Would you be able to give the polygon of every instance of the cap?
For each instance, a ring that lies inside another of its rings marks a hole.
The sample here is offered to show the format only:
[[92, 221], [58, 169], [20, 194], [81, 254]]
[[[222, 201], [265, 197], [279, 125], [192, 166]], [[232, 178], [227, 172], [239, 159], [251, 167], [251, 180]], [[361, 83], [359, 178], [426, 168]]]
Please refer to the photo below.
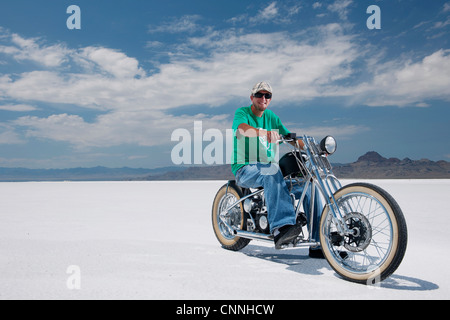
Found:
[[263, 81], [256, 84], [253, 88], [251, 94], [252, 92], [252, 96], [253, 95], [261, 91], [268, 91], [269, 93], [273, 93], [273, 91], [271, 85], [268, 83]]

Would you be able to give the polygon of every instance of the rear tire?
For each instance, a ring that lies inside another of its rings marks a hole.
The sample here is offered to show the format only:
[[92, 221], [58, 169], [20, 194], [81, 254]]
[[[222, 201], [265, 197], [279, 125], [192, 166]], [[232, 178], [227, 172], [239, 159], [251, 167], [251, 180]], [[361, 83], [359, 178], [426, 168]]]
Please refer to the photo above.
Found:
[[355, 232], [342, 237], [338, 234], [336, 224], [329, 206], [326, 206], [322, 215], [320, 226], [320, 240], [323, 252], [331, 267], [344, 278], [350, 281], [363, 284], [374, 284], [387, 278], [395, 272], [404, 258], [407, 246], [407, 225], [401, 209], [395, 200], [385, 191], [378, 186], [362, 183], [355, 183], [347, 186], [337, 191], [334, 197], [347, 226]]
[[[243, 197], [241, 189], [232, 180], [227, 184], [226, 184], [220, 188], [215, 197], [212, 210], [212, 223], [214, 232], [222, 247], [228, 250], [237, 251], [241, 250], [248, 245], [251, 240], [235, 236], [224, 223], [219, 214], [224, 211], [233, 204]], [[232, 209], [223, 218], [226, 220], [227, 224], [239, 230], [245, 230], [246, 215], [243, 209], [242, 202], [239, 205]]]

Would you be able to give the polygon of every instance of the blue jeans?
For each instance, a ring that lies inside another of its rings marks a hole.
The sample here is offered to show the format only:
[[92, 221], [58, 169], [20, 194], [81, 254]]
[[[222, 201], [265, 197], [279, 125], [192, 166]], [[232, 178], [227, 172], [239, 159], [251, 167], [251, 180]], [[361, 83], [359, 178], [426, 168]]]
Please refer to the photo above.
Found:
[[[256, 188], [263, 187], [265, 191], [265, 197], [268, 213], [268, 218], [271, 232], [278, 228], [288, 225], [296, 225], [296, 215], [289, 189], [278, 166], [273, 164], [264, 164], [258, 163], [244, 166], [236, 174], [236, 181], [239, 186], [246, 188]], [[320, 216], [321, 211], [323, 206], [317, 192], [314, 208], [315, 216], [313, 227], [313, 238], [318, 241]], [[310, 212], [310, 208], [311, 188], [308, 189], [303, 204], [307, 217]], [[304, 186], [296, 186], [293, 192], [298, 199], [303, 192]], [[308, 221], [311, 219], [308, 216]]]
[[[313, 209], [314, 218], [312, 232], [312, 236], [311, 238], [317, 241], [320, 241], [320, 233], [319, 235], [321, 215], [323, 208], [323, 203], [320, 197], [320, 194], [317, 187], [315, 188], [314, 211]], [[303, 207], [305, 211], [309, 225], [311, 222], [311, 200], [312, 196], [311, 192], [312, 188], [310, 184], [307, 191], [305, 197], [303, 201]], [[295, 195], [296, 199], [300, 199], [305, 187], [304, 182], [303, 185], [295, 185], [291, 192]]]

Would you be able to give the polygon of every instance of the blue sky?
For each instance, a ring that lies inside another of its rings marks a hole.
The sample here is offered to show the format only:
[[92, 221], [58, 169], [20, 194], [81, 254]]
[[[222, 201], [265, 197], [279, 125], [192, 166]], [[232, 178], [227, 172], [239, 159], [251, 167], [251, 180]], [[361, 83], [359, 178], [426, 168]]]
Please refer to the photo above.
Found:
[[[449, 124], [450, 108], [450, 0], [401, 0], [273, 1], [126, 1], [98, 0], [44, 1], [6, 0], [0, 3], [0, 167], [57, 168], [102, 166], [115, 167], [159, 167], [172, 165], [171, 151], [177, 143], [170, 140], [172, 133], [181, 127], [193, 133], [194, 121], [202, 121], [203, 129], [218, 129], [222, 132], [230, 128], [235, 109], [250, 104], [250, 90], [254, 83], [263, 80], [269, 81], [275, 90], [271, 107], [291, 131], [320, 137], [330, 134], [338, 138], [339, 149], [332, 162], [352, 162], [365, 152], [374, 150], [386, 157], [441, 160], [450, 160]], [[65, 24], [70, 15], [65, 12], [71, 4], [81, 8], [81, 30], [69, 30]], [[366, 22], [371, 15], [366, 12], [369, 5], [378, 5], [381, 13], [381, 29], [368, 29]]]

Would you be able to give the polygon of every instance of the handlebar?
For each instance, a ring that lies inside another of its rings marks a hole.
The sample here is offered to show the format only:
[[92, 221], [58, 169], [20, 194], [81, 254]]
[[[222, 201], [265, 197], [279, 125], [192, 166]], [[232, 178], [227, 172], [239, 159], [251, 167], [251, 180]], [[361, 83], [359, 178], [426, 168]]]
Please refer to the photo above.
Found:
[[280, 140], [276, 141], [279, 142], [292, 142], [296, 140], [297, 138], [297, 134], [295, 133], [290, 133], [286, 135], [282, 135]]
[[288, 135], [282, 136], [286, 139], [290, 139], [295, 140], [297, 138], [297, 134], [295, 133], [289, 133]]

